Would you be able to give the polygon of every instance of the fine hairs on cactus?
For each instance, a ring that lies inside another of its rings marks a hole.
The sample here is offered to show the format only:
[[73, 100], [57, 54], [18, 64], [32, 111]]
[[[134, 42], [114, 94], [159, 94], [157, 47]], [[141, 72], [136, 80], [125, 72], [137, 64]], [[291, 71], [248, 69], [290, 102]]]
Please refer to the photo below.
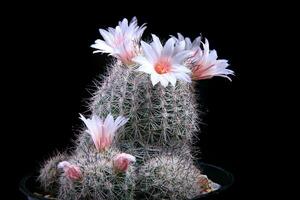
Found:
[[65, 160], [69, 157], [67, 155], [60, 153], [56, 153], [56, 155], [47, 160], [43, 165], [40, 171], [40, 173], [38, 179], [40, 182], [44, 190], [52, 193], [56, 193], [58, 189], [58, 179], [60, 175], [60, 174], [57, 168], [57, 165], [64, 160]]
[[111, 148], [109, 150], [100, 153], [96, 151], [83, 153], [80, 155], [73, 156], [69, 161], [79, 167], [82, 172], [82, 177], [75, 181], [71, 179], [65, 174], [62, 175], [59, 180], [60, 187], [59, 191], [58, 198], [63, 200], [86, 199], [132, 199], [134, 194], [135, 182], [136, 177], [135, 172], [135, 167], [131, 165], [128, 168], [125, 173], [120, 172], [114, 168], [113, 163], [113, 158], [120, 153], [117, 149]]
[[145, 154], [158, 152], [167, 147], [180, 148], [184, 145], [189, 145], [192, 141], [197, 130], [198, 118], [196, 110], [197, 106], [193, 92], [191, 94], [192, 86], [181, 81], [177, 83], [176, 87], [169, 86], [165, 88], [159, 84], [153, 87], [149, 77], [141, 72], [136, 72], [134, 67], [129, 69], [117, 63], [111, 70], [109, 75], [104, 81], [102, 85], [97, 92], [93, 99], [91, 110], [99, 116], [105, 115], [110, 112], [116, 115], [123, 115], [129, 117], [129, 121], [125, 126], [125, 131], [119, 135], [118, 144], [126, 150], [136, 154], [142, 154], [135, 156], [144, 158]]
[[[170, 155], [166, 154], [155, 157], [149, 160], [140, 168], [139, 173], [139, 178], [138, 183], [140, 184], [140, 188], [142, 188], [141, 193], [147, 199], [188, 199], [201, 194], [208, 192], [212, 187], [217, 188], [218, 186], [208, 180], [206, 176], [202, 174], [198, 168], [194, 166], [191, 159], [180, 156], [174, 155], [175, 154]], [[204, 182], [206, 178], [206, 184], [199, 184], [200, 180]]]
[[97, 39], [91, 47], [96, 48], [95, 53], [107, 53], [117, 59], [109, 65], [107, 74], [100, 83], [97, 83], [97, 90], [92, 98], [89, 106], [91, 113], [90, 118], [80, 117], [86, 128], [78, 135], [71, 152], [67, 156], [58, 154], [46, 162], [40, 172], [39, 180], [42, 187], [56, 198], [63, 200], [91, 200], [114, 199], [128, 200], [137, 199], [187, 199], [218, 189], [219, 185], [211, 181], [194, 165], [193, 144], [197, 139], [196, 135], [199, 131], [198, 125], [200, 121], [197, 103], [195, 96], [194, 81], [220, 76], [230, 79], [228, 75], [232, 75], [233, 71], [229, 70], [227, 60], [219, 60], [215, 50], [210, 50], [208, 41], [202, 42], [201, 37], [197, 37], [193, 42], [179, 34], [168, 39], [164, 45], [156, 35], [152, 34], [152, 42], [148, 44], [140, 39], [146, 27], [137, 25], [137, 21], [134, 17], [130, 23], [125, 19], [119, 22], [117, 28], [99, 29], [104, 40]]

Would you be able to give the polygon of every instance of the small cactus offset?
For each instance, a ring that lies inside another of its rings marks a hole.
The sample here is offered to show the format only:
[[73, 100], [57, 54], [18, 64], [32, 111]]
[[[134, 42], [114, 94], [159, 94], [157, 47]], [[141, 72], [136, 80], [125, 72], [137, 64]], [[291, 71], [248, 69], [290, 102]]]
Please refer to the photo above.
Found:
[[60, 174], [57, 168], [58, 164], [63, 161], [69, 158], [68, 157], [68, 156], [64, 154], [60, 153], [56, 153], [56, 155], [47, 160], [43, 165], [40, 171], [38, 179], [40, 182], [43, 189], [48, 192], [52, 193], [56, 193], [58, 190], [58, 181]]
[[193, 41], [180, 35], [169, 38], [163, 45], [157, 36], [152, 33], [152, 42], [148, 43], [140, 40], [146, 27], [137, 25], [137, 21], [134, 17], [130, 23], [125, 19], [119, 22], [117, 28], [99, 29], [104, 40], [97, 39], [92, 47], [97, 50], [93, 52], [107, 53], [117, 59], [108, 67], [107, 74], [99, 84], [90, 103], [91, 117], [86, 119], [82, 114], [80, 118], [85, 125], [85, 129], [78, 135], [72, 152], [67, 155], [58, 154], [46, 162], [40, 172], [39, 180], [43, 188], [57, 198], [64, 200], [79, 200], [88, 199], [92, 200], [111, 199], [129, 200], [134, 199], [188, 199], [218, 189], [219, 185], [213, 182], [194, 165], [194, 148], [193, 143], [197, 140], [198, 126], [200, 120], [197, 109], [197, 104], [193, 85], [195, 81], [220, 76], [230, 79], [233, 71], [229, 70], [227, 60], [218, 60], [216, 50], [210, 50], [208, 40], [202, 41], [200, 36]]
[[58, 198], [63, 200], [84, 199], [133, 199], [136, 179], [136, 171], [134, 166], [129, 164], [129, 162], [133, 162], [134, 158], [128, 158], [133, 160], [129, 160], [128, 164], [118, 164], [119, 160], [122, 159], [127, 160], [128, 154], [120, 153], [117, 149], [111, 148], [104, 152], [100, 152], [96, 151], [92, 152], [88, 152], [88, 154], [77, 155], [70, 159], [67, 163], [72, 163], [73, 165], [78, 167], [78, 173], [74, 173], [70, 176], [68, 169], [64, 169], [65, 172], [60, 176], [59, 183], [60, 188], [59, 189]]
[[217, 189], [218, 185], [212, 182], [204, 175], [201, 172], [197, 167], [193, 165], [193, 161], [182, 156], [173, 154], [167, 155], [169, 154], [163, 155], [161, 155], [153, 158], [144, 163], [141, 167], [139, 171], [139, 177], [138, 182], [140, 186], [141, 190], [141, 196], [144, 196], [145, 199], [181, 199], [192, 198], [198, 195], [207, 193], [213, 189]]

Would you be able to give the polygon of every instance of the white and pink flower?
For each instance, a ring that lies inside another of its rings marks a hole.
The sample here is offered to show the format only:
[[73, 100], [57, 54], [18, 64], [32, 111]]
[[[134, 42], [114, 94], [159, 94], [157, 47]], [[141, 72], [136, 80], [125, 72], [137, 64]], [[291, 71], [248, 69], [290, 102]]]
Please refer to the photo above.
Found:
[[58, 168], [63, 170], [65, 174], [69, 179], [73, 180], [77, 180], [81, 178], [82, 176], [82, 175], [81, 171], [79, 167], [66, 161], [63, 161], [58, 164]]
[[99, 116], [93, 115], [90, 119], [86, 119], [84, 116], [80, 115], [80, 119], [84, 122], [88, 129], [87, 131], [91, 136], [97, 150], [101, 151], [105, 150], [110, 147], [113, 141], [116, 131], [128, 121], [128, 119], [124, 117], [120, 116], [118, 116], [115, 121], [113, 117], [110, 113], [105, 119], [105, 120], [98, 117]]
[[203, 48], [199, 47], [198, 48], [197, 52], [191, 57], [190, 62], [191, 60], [192, 79], [195, 80], [199, 80], [213, 78], [211, 77], [218, 76], [227, 78], [230, 80], [232, 79], [228, 76], [230, 75], [234, 75], [233, 71], [227, 68], [229, 65], [227, 60], [223, 59], [216, 59], [218, 58], [217, 53], [215, 50], [209, 50], [209, 44], [207, 39], [206, 38], [205, 43], [202, 43]]
[[116, 171], [121, 172], [126, 172], [130, 164], [135, 163], [133, 162], [137, 162], [136, 161], [135, 157], [129, 154], [123, 153], [116, 155], [113, 159], [113, 166]]
[[98, 29], [104, 40], [97, 39], [94, 44], [90, 47], [97, 49], [93, 53], [107, 53], [112, 56], [120, 60], [125, 64], [129, 65], [133, 63], [131, 59], [138, 55], [140, 46], [139, 43], [143, 33], [146, 28], [143, 24], [140, 28], [137, 24], [137, 19], [134, 17], [129, 24], [126, 18], [119, 22], [118, 26], [115, 29], [110, 27], [106, 30], [102, 29]]
[[227, 69], [229, 65], [227, 60], [217, 60], [217, 52], [214, 50], [209, 50], [209, 44], [207, 38], [204, 44], [201, 40], [201, 36], [198, 37], [192, 42], [190, 38], [186, 37], [179, 33], [178, 34], [177, 39], [175, 36], [171, 36], [175, 39], [178, 46], [182, 46], [180, 50], [190, 50], [192, 56], [188, 60], [189, 65], [192, 72], [192, 80], [198, 80], [211, 78], [214, 76], [221, 76], [227, 78], [231, 80], [228, 75], [232, 75], [235, 73], [231, 70]]
[[182, 80], [187, 82], [191, 82], [191, 78], [190, 75], [191, 71], [186, 67], [184, 63], [189, 56], [191, 56], [191, 52], [183, 49], [183, 46], [179, 45], [176, 45], [176, 40], [173, 38], [168, 39], [163, 47], [160, 40], [157, 36], [152, 34], [153, 42], [149, 44], [145, 42], [141, 41], [141, 46], [143, 51], [143, 55], [139, 55], [132, 60], [141, 66], [136, 70], [147, 73], [151, 75], [151, 79], [153, 86], [160, 82], [164, 87], [168, 87], [169, 81], [175, 87], [177, 79]]

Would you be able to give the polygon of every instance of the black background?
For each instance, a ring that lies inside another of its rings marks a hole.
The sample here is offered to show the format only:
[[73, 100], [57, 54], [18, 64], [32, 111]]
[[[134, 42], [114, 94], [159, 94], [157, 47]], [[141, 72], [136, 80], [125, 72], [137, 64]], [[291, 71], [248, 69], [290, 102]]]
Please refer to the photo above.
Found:
[[[228, 59], [232, 69], [236, 74], [232, 82], [222, 78], [214, 78], [210, 80], [199, 81], [197, 88], [201, 95], [199, 99], [204, 113], [200, 145], [202, 153], [201, 157], [206, 162], [218, 165], [232, 172], [235, 177], [235, 183], [224, 198], [233, 199], [243, 199], [264, 191], [256, 180], [266, 181], [266, 177], [259, 177], [257, 170], [264, 171], [264, 167], [257, 165], [260, 155], [265, 153], [259, 150], [262, 142], [267, 135], [263, 134], [265, 128], [256, 129], [259, 125], [263, 124], [264, 114], [268, 107], [268, 103], [261, 95], [270, 92], [269, 81], [263, 79], [262, 73], [269, 70], [270, 66], [264, 66], [265, 62], [262, 58], [267, 54], [262, 50], [270, 44], [266, 41], [272, 37], [266, 30], [272, 28], [274, 18], [265, 14], [265, 8], [261, 6], [245, 4], [231, 6], [219, 5], [197, 5], [186, 1], [184, 5], [170, 4], [164, 7], [160, 4], [151, 3], [151, 5], [125, 3], [126, 7], [115, 2], [115, 5], [93, 4], [86, 6], [70, 4], [64, 6], [59, 4], [55, 5], [40, 4], [11, 6], [16, 9], [7, 21], [9, 38], [5, 41], [9, 43], [7, 50], [12, 54], [8, 67], [10, 81], [6, 81], [7, 99], [11, 105], [8, 117], [9, 124], [8, 141], [15, 149], [5, 156], [8, 168], [13, 172], [9, 174], [9, 180], [13, 182], [14, 193], [21, 199], [17, 184], [24, 175], [38, 169], [41, 162], [47, 158], [56, 150], [61, 150], [67, 148], [82, 125], [78, 117], [78, 113], [86, 113], [86, 102], [90, 97], [94, 87], [93, 82], [105, 69], [105, 64], [112, 60], [105, 55], [92, 54], [93, 49], [89, 46], [100, 37], [98, 29], [116, 25], [119, 20], [136, 16], [139, 24], [148, 23], [143, 39], [150, 39], [150, 33], [154, 33], [162, 38], [167, 39], [169, 35], [179, 32], [186, 36], [193, 38], [197, 37], [200, 33], [209, 40], [211, 48], [216, 49], [220, 58]], [[267, 155], [266, 160], [271, 159]], [[1, 75], [6, 76], [7, 72]]]

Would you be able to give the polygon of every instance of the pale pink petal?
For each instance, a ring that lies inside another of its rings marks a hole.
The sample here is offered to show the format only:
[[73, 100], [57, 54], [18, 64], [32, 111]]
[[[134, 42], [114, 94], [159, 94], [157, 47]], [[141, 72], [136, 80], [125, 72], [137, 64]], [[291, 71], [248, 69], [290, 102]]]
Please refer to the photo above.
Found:
[[201, 44], [201, 36], [198, 37], [194, 40], [192, 44], [192, 48], [196, 48], [200, 46]]
[[135, 157], [129, 154], [123, 153], [116, 155], [113, 159], [113, 166], [116, 171], [121, 172], [126, 172], [130, 164], [136, 162], [136, 161]]
[[150, 45], [154, 48], [155, 52], [156, 54], [157, 52], [157, 56], [160, 56], [163, 49], [163, 47], [160, 41], [160, 40], [156, 35], [152, 34], [153, 41]]
[[141, 65], [137, 70], [136, 68], [137, 71], [144, 72], [150, 74], [154, 73], [153, 67], [152, 67], [150, 63], [148, 64], [150, 65], [144, 65], [146, 64]]
[[175, 87], [176, 83], [176, 78], [174, 74], [170, 73], [168, 76], [167, 74], [165, 78]]
[[178, 72], [191, 73], [191, 70], [186, 67], [183, 65], [173, 64], [172, 67], [173, 65], [172, 71], [174, 72]]
[[184, 36], [180, 33], [177, 33], [178, 37], [178, 38], [180, 41], [184, 40]]
[[143, 51], [148, 61], [152, 64], [154, 64], [157, 59], [158, 58], [156, 53], [152, 50], [152, 48], [149, 44], [144, 42], [143, 40], [141, 43], [141, 44]]
[[114, 40], [114, 39], [113, 35], [109, 32], [103, 29], [99, 29], [99, 31], [104, 40], [109, 44], [107, 45], [112, 45]]
[[174, 73], [174, 74], [177, 79], [182, 80], [189, 83], [191, 82], [191, 78], [188, 74], [182, 73]]
[[159, 77], [160, 80], [160, 84], [161, 82], [162, 86], [167, 87], [169, 82], [168, 81], [167, 79], [162, 76]]
[[113, 130], [114, 128], [114, 120], [113, 116], [109, 113], [106, 118], [104, 122], [104, 127], [109, 130]]
[[[186, 43], [184, 42], [186, 41], [179, 41], [175, 47], [174, 50], [173, 55], [175, 55], [179, 53], [180, 53], [185, 50]], [[174, 57], [173, 59], [175, 59]]]
[[175, 42], [173, 38], [169, 38], [166, 43], [161, 53], [161, 56], [164, 57], [171, 57], [173, 53], [174, 50], [174, 46]]
[[182, 63], [193, 54], [191, 51], [189, 51], [183, 50], [185, 51], [181, 51], [174, 55], [174, 57], [172, 59], [173, 62], [176, 63]]
[[118, 129], [122, 126], [128, 122], [128, 119], [122, 116], [118, 116], [115, 121], [115, 125], [116, 129]]
[[151, 78], [150, 76], [152, 84], [154, 87], [159, 81], [159, 76], [154, 74], [151, 74]]
[[217, 57], [217, 52], [215, 50], [211, 50], [208, 56], [208, 60], [212, 60], [216, 61], [216, 60], [218, 56]]
[[87, 132], [90, 134], [95, 145], [97, 144], [97, 134], [95, 134], [99, 131], [98, 130], [96, 123], [89, 119], [87, 119], [82, 115], [80, 113], [80, 118], [85, 124], [88, 129]]
[[113, 49], [102, 40], [99, 40], [99, 39], [94, 42], [96, 43], [90, 46], [93, 48], [98, 49], [100, 49], [92, 52], [94, 53], [99, 53], [97, 52], [106, 53], [112, 53], [113, 51]]

